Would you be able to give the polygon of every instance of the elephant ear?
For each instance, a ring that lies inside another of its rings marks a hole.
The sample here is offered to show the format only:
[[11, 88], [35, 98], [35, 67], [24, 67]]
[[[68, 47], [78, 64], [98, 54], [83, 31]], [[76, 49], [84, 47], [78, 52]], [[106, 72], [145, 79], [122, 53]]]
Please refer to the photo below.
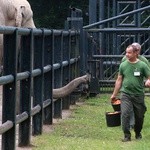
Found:
[[27, 27], [32, 28], [30, 27], [34, 28], [35, 26], [33, 20], [33, 13], [30, 7], [22, 6], [21, 5], [22, 13], [22, 25], [20, 26], [25, 27]]
[[[16, 11], [15, 16], [15, 26], [17, 27], [21, 27], [23, 18], [22, 13], [23, 6], [22, 6], [18, 8], [15, 8]], [[25, 7], [25, 6], [24, 5], [24, 7]]]

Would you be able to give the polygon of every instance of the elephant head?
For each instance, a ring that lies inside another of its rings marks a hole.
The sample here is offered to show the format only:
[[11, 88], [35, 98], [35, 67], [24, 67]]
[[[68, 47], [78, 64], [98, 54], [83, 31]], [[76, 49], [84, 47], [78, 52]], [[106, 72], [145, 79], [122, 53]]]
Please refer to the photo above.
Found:
[[[35, 25], [33, 19], [33, 13], [30, 5], [28, 1], [26, 0], [0, 0], [0, 26], [9, 26], [20, 27], [31, 28], [35, 28]], [[1, 73], [2, 64], [3, 52], [3, 36], [4, 35], [0, 34], [0, 75]]]
[[27, 0], [11, 0], [6, 7], [6, 12], [7, 16], [5, 16], [5, 19], [8, 19], [4, 22], [7, 23], [4, 25], [9, 26], [22, 27], [31, 28], [35, 28], [35, 25], [33, 19], [33, 13], [30, 5]]
[[22, 16], [21, 28], [22, 27], [35, 28], [35, 25], [33, 19], [33, 13], [30, 7], [22, 6], [20, 7]]

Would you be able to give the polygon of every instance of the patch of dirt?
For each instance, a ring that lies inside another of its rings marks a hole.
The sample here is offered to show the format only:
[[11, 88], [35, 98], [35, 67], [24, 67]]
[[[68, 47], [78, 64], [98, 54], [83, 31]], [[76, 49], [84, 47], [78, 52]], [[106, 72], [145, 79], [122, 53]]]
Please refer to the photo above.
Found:
[[[59, 123], [66, 119], [70, 119], [69, 118], [71, 115], [73, 111], [74, 110], [79, 106], [83, 105], [84, 103], [84, 101], [80, 100], [74, 105], [71, 105], [69, 110], [63, 110], [62, 113], [62, 118], [54, 119], [53, 120], [53, 124], [51, 125], [43, 125], [43, 133], [49, 133], [54, 131], [55, 124]], [[16, 147], [16, 150], [33, 150], [31, 149], [35, 146], [33, 145], [26, 147]], [[31, 139], [34, 138], [32, 135]]]
[[49, 133], [50, 132], [54, 131], [54, 128], [55, 124], [59, 123], [66, 119], [69, 119], [74, 109], [75, 109], [79, 106], [83, 105], [85, 103], [83, 102], [79, 101], [81, 102], [76, 102], [76, 104], [75, 105], [71, 105], [69, 110], [63, 110], [62, 113], [62, 118], [53, 119], [53, 124], [51, 125], [43, 125], [43, 132]]

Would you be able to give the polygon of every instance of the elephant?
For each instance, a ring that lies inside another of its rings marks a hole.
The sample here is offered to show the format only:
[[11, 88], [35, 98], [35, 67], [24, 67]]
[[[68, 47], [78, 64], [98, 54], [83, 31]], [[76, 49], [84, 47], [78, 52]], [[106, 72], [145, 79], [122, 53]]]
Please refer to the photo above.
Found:
[[[52, 90], [52, 98], [54, 99], [63, 98], [68, 95], [72, 93], [80, 84], [85, 84], [87, 86], [91, 79], [91, 75], [89, 74], [85, 74], [87, 75], [84, 75], [80, 77], [78, 77], [74, 79], [66, 85], [62, 87], [55, 89]], [[16, 113], [19, 114], [20, 112], [20, 108], [19, 110], [20, 106], [20, 102], [18, 97], [17, 99], [16, 104]], [[19, 86], [18, 89], [20, 88]], [[19, 93], [18, 94], [19, 96]]]
[[57, 89], [53, 89], [53, 97], [54, 99], [58, 98], [62, 98], [68, 95], [76, 89], [74, 88], [77, 88], [81, 83], [84, 84], [82, 83], [87, 84], [88, 84], [88, 83], [90, 80], [90, 75], [89, 74], [76, 78], [70, 82], [65, 86]]
[[[28, 28], [35, 28], [35, 25], [33, 19], [33, 13], [30, 5], [28, 1], [26, 0], [0, 0], [0, 26], [8, 26]], [[3, 58], [3, 36], [4, 35], [0, 34], [0, 64], [1, 70], [0, 74], [2, 72]]]
[[[33, 12], [29, 3], [27, 0], [0, 0], [0, 26], [11, 26], [15, 27], [30, 28], [36, 28], [33, 19]], [[0, 34], [0, 75], [2, 75], [3, 69], [3, 34]], [[17, 111], [18, 113], [20, 102], [19, 102], [20, 88], [19, 83], [17, 83], [17, 98], [16, 103], [17, 107]], [[20, 37], [19, 37], [18, 41], [20, 41]], [[19, 48], [20, 43], [18, 46], [18, 50]]]
[[[36, 28], [36, 27], [33, 20], [33, 12], [29, 3], [27, 0], [0, 0], [0, 26], [11, 26], [15, 27], [32, 28]], [[84, 75], [86, 76], [79, 77], [73, 80], [65, 86], [57, 89], [53, 89], [53, 98], [60, 98], [64, 97], [72, 92], [76, 87], [82, 83], [86, 83], [89, 81], [89, 77], [88, 75]], [[4, 35], [0, 34], [0, 69], [2, 69], [3, 61], [2, 63], [3, 55], [3, 36]], [[20, 105], [19, 102], [20, 90], [20, 86], [18, 82], [17, 87], [17, 98], [16, 103], [17, 115], [20, 111], [19, 109]], [[0, 70], [0, 75], [2, 71], [3, 70]]]

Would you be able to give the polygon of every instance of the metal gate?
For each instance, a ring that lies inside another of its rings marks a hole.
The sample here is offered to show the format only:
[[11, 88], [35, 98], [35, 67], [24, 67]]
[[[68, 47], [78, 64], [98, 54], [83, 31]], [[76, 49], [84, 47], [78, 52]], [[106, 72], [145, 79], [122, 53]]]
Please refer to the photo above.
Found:
[[131, 1], [127, 0], [101, 0], [99, 1], [95, 0], [93, 1], [91, 0], [89, 5], [90, 7], [90, 25], [85, 26], [83, 27], [86, 34], [87, 41], [88, 61], [88, 68], [94, 78], [98, 79], [100, 87], [100, 92], [112, 92], [114, 85], [115, 80], [118, 72], [118, 67], [123, 56], [124, 56], [126, 47], [134, 42], [140, 43], [142, 47], [142, 54], [149, 60], [150, 46], [150, 0], [146, 1], [134, 0]]

